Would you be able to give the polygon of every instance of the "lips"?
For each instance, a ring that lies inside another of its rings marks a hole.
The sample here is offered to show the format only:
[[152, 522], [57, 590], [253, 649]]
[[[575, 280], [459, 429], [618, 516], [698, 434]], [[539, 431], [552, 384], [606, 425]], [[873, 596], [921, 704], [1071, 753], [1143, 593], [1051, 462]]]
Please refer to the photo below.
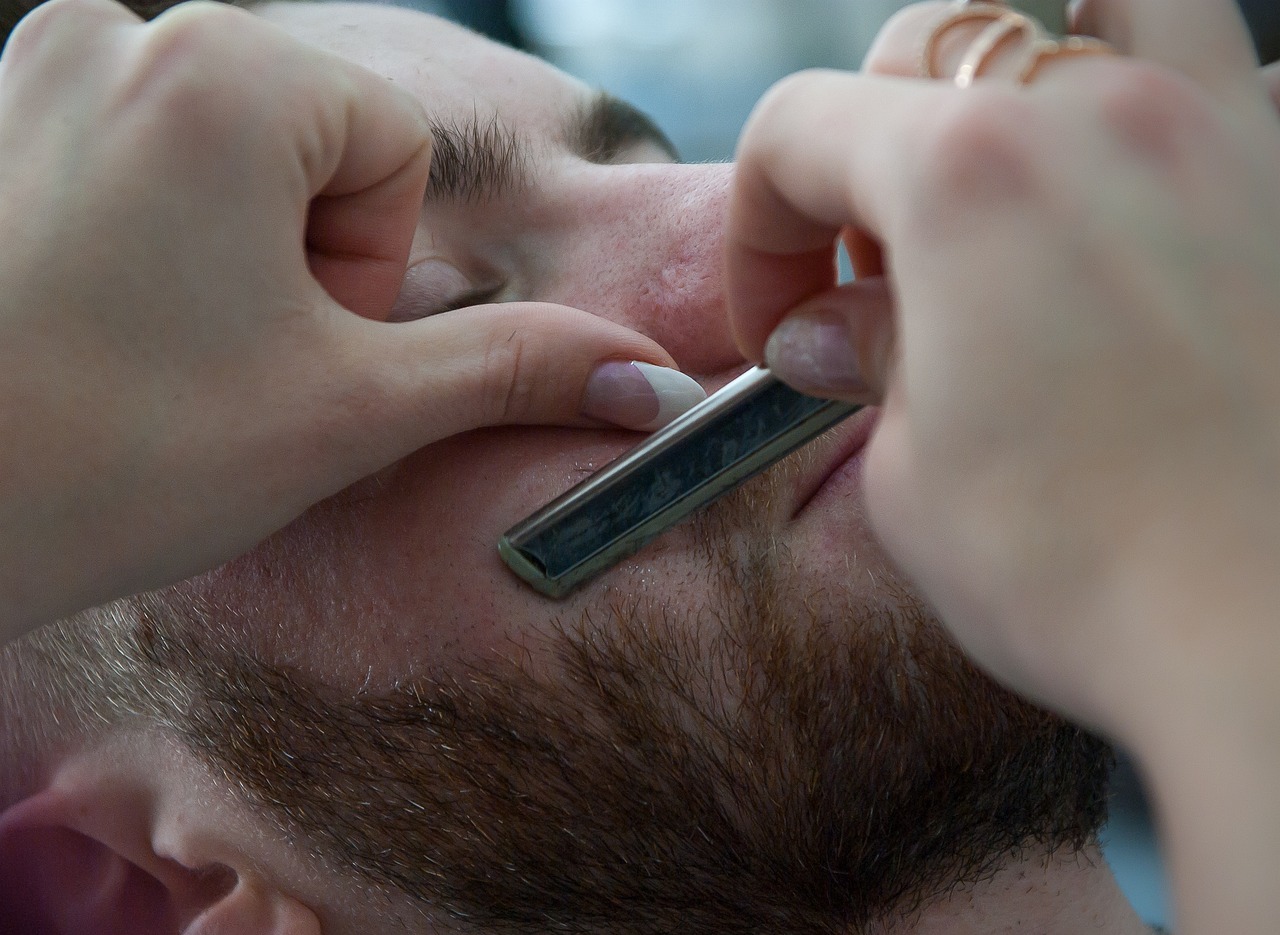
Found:
[[867, 407], [844, 421], [811, 444], [816, 456], [813, 466], [802, 475], [796, 486], [792, 519], [798, 517], [813, 500], [823, 492], [826, 487], [839, 481], [845, 474], [844, 468], [860, 455], [870, 438], [880, 411], [873, 407]]

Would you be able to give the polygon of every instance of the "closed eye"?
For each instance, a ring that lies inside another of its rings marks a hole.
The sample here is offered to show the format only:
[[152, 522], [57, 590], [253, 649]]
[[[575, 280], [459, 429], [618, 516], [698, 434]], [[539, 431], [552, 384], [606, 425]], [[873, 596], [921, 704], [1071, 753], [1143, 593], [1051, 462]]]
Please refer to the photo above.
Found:
[[473, 306], [491, 303], [500, 295], [504, 288], [503, 283], [495, 286], [480, 287], [458, 295], [428, 314], [433, 315], [446, 313]]
[[497, 298], [506, 287], [506, 283], [497, 277], [483, 276], [480, 286], [475, 285], [476, 279], [465, 274], [454, 264], [436, 259], [431, 259], [414, 265], [407, 270], [397, 299], [387, 320], [391, 322], [414, 321], [474, 305], [490, 302]]

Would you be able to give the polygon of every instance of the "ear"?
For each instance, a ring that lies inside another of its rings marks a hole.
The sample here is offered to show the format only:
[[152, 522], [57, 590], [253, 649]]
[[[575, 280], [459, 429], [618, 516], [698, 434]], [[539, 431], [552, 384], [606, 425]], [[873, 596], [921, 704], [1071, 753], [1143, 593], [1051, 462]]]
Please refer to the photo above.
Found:
[[315, 913], [256, 874], [216, 832], [216, 810], [179, 791], [168, 795], [166, 784], [151, 777], [136, 777], [116, 763], [92, 759], [62, 768], [45, 787], [0, 814], [0, 932], [25, 935], [317, 935], [321, 929]]

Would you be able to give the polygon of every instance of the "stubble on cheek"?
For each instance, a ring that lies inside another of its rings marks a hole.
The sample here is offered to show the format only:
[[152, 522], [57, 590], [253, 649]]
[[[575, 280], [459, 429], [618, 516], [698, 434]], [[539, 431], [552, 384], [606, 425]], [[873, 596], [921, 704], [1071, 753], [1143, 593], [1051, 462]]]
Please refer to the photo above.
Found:
[[571, 620], [548, 622], [545, 640], [555, 664], [530, 668], [513, 659], [423, 674], [382, 695], [356, 694], [221, 647], [200, 646], [188, 628], [151, 641], [147, 664], [181, 672], [196, 700], [177, 720], [188, 743], [242, 784], [275, 821], [315, 842], [330, 862], [443, 915], [513, 932], [606, 930], [620, 933], [826, 931], [835, 919], [852, 930], [982, 874], [1011, 849], [1029, 842], [1083, 847], [1101, 822], [1107, 753], [1098, 741], [1007, 694], [969, 666], [909, 594], [892, 583], [872, 603], [815, 595], [791, 575], [791, 558], [761, 524], [780, 510], [798, 464], [744, 488], [695, 521], [687, 561], [703, 581], [702, 598], [675, 603], [646, 593], [616, 593]]

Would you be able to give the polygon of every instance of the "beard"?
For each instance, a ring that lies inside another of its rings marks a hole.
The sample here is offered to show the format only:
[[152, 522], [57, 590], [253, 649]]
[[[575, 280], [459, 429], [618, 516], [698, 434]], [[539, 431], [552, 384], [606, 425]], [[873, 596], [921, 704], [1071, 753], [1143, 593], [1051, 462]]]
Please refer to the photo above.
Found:
[[674, 609], [636, 596], [612, 599], [575, 619], [548, 624], [551, 666], [497, 660], [423, 674], [377, 696], [338, 690], [306, 672], [271, 664], [210, 635], [231, 609], [182, 589], [137, 600], [136, 649], [152, 684], [181, 684], [183, 702], [166, 717], [191, 749], [241, 786], [286, 833], [307, 839], [334, 867], [407, 895], [428, 911], [497, 932], [655, 933], [858, 932], [891, 918], [908, 918], [933, 900], [985, 877], [1020, 849], [1079, 850], [1093, 843], [1104, 818], [1110, 751], [1102, 741], [1005, 691], [968, 662], [918, 600], [899, 582], [883, 583], [874, 605], [806, 591], [774, 543], [748, 549], [729, 545], [786, 477], [774, 474], [706, 511], [696, 527], [716, 584], [704, 605]]

